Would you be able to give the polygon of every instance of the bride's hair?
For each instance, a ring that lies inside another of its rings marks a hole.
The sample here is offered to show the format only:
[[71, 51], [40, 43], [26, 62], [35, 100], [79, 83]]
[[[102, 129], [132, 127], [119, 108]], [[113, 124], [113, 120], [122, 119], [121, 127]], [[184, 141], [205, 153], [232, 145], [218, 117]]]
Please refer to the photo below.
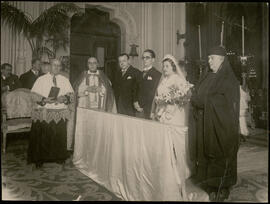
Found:
[[168, 58], [166, 58], [163, 60], [162, 61], [163, 64], [166, 60], [167, 61], [171, 64], [172, 68], [173, 71], [176, 72], [176, 66], [172, 59]]
[[171, 62], [169, 63], [172, 65], [173, 69], [174, 72], [182, 78], [186, 80], [186, 79], [187, 74], [185, 68], [179, 64], [173, 55], [169, 54], [165, 55], [164, 59], [163, 57], [162, 64], [165, 61]]

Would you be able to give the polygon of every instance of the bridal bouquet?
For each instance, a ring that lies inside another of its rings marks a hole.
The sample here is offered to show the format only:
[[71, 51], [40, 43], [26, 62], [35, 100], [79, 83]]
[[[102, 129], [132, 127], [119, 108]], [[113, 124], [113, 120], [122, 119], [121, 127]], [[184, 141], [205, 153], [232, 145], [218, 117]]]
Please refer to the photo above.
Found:
[[165, 114], [165, 116], [168, 120], [171, 119], [174, 111], [174, 106], [167, 106], [170, 105], [176, 105], [180, 108], [187, 104], [189, 102], [190, 98], [189, 90], [193, 85], [188, 83], [184, 83], [180, 85], [182, 86], [171, 85], [173, 86], [168, 87], [168, 90], [160, 94], [155, 97], [155, 102], [158, 106], [157, 113], [156, 111], [155, 118], [157, 118], [159, 120], [162, 115]]
[[163, 93], [155, 97], [155, 101], [157, 105], [166, 105], [168, 104], [173, 105], [175, 104], [179, 106], [180, 107], [184, 106], [190, 99], [190, 95], [188, 93], [189, 89], [194, 85], [187, 83], [183, 84], [182, 83], [181, 87], [174, 85], [173, 85], [169, 87], [169, 91], [165, 93]]

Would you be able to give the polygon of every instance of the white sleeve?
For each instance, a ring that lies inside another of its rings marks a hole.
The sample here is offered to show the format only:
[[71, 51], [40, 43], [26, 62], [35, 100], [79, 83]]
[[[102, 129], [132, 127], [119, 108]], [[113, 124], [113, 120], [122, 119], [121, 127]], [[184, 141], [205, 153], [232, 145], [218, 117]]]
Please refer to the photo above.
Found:
[[38, 78], [35, 82], [31, 90], [33, 92], [41, 94], [39, 93], [40, 91], [41, 83], [40, 82], [40, 78]]
[[72, 94], [74, 91], [71, 85], [71, 84], [67, 78], [63, 78], [64, 80], [64, 85], [65, 83], [64, 87], [61, 87], [64, 89], [63, 92], [64, 95], [71, 92]]

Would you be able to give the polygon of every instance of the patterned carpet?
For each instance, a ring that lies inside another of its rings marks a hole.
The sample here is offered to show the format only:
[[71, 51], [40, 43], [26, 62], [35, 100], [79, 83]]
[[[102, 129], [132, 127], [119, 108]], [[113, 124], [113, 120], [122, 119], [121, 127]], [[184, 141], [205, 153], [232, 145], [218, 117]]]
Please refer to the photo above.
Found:
[[[7, 154], [1, 155], [2, 161], [2, 200], [30, 200], [39, 201], [43, 200], [50, 201], [70, 201], [74, 200], [93, 201], [115, 201], [120, 200], [116, 196], [81, 173], [75, 168], [70, 160], [63, 166], [53, 163], [44, 164], [43, 168], [37, 170], [30, 165], [26, 165], [26, 161], [27, 139], [26, 135], [16, 135], [16, 137], [12, 137], [8, 141]], [[232, 190], [229, 198], [227, 202], [268, 202], [268, 148], [264, 147], [255, 146], [246, 142], [242, 144], [239, 151], [238, 172], [238, 183]]]
[[20, 137], [15, 138], [17, 139], [11, 138], [14, 140], [9, 142], [6, 155], [2, 155], [2, 200], [21, 200], [44, 201], [70, 201], [75, 200], [98, 201], [113, 201], [120, 200], [116, 196], [81, 173], [75, 168], [69, 159], [64, 166], [54, 163], [45, 163], [42, 168], [38, 170], [31, 165], [26, 165], [27, 140]]

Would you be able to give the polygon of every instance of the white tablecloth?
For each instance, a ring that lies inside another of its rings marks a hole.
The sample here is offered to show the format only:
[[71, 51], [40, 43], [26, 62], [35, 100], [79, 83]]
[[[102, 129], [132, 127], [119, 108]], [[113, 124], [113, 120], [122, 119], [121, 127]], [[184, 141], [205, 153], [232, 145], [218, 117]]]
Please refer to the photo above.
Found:
[[171, 126], [152, 121], [116, 114], [95, 111], [93, 110], [78, 108], [75, 136], [75, 142], [73, 160], [74, 165], [83, 173], [98, 183], [104, 186], [116, 195], [124, 200], [137, 201], [152, 201], [187, 200], [185, 192], [185, 178], [189, 178], [190, 174], [186, 164], [185, 145], [185, 139], [187, 132], [187, 127]]

